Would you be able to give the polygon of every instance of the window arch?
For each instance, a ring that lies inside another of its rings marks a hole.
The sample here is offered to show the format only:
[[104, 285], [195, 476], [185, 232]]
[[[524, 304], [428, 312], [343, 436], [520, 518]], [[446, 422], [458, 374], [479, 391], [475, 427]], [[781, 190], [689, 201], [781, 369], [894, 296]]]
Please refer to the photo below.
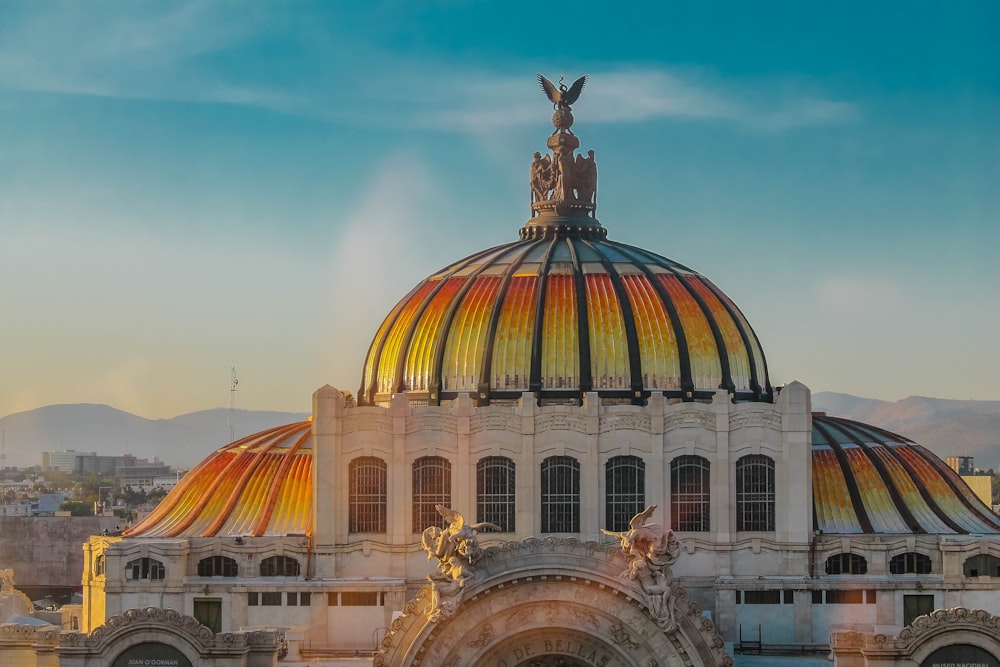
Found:
[[126, 579], [133, 580], [147, 579], [152, 580], [157, 580], [164, 579], [165, 575], [165, 569], [162, 562], [152, 558], [144, 557], [129, 561], [126, 565]]
[[617, 532], [629, 530], [629, 521], [645, 508], [645, 494], [644, 490], [645, 472], [644, 460], [636, 456], [617, 456], [612, 458], [605, 464], [606, 484], [606, 497], [605, 520], [607, 530]]
[[575, 458], [568, 456], [554, 456], [544, 459], [541, 465], [541, 533], [562, 532], [579, 532], [580, 522], [580, 464]]
[[200, 560], [198, 564], [198, 576], [203, 577], [211, 577], [215, 576], [228, 577], [238, 577], [238, 567], [237, 563], [234, 559], [223, 556], [210, 556]]
[[736, 487], [737, 531], [775, 531], [775, 468], [773, 460], [764, 455], [747, 455], [739, 459], [736, 464]]
[[929, 574], [932, 570], [932, 563], [930, 557], [924, 554], [913, 552], [905, 552], [897, 555], [891, 558], [889, 565], [889, 570], [890, 574]]
[[294, 558], [282, 555], [267, 557], [260, 562], [260, 576], [264, 577], [281, 576], [300, 576], [300, 563]]
[[670, 504], [671, 528], [675, 531], [686, 531], [705, 532], [710, 530], [710, 463], [705, 457], [690, 455], [676, 457], [671, 462], [671, 485]]
[[852, 553], [839, 553], [831, 556], [826, 560], [825, 567], [826, 574], [834, 575], [847, 574], [862, 575], [867, 573], [867, 561], [863, 556]]
[[969, 558], [965, 561], [963, 569], [965, 576], [970, 577], [987, 576], [994, 577], [1000, 577], [1000, 559], [990, 554], [980, 554]]
[[500, 526], [500, 532], [515, 532], [515, 464], [510, 458], [499, 456], [488, 456], [477, 461], [477, 522], [488, 522]]
[[349, 465], [349, 512], [348, 533], [386, 533], [387, 483], [387, 465], [382, 459], [375, 457], [360, 457], [352, 460]]
[[451, 475], [450, 462], [442, 457], [430, 456], [416, 459], [412, 467], [413, 481], [412, 524], [413, 532], [419, 532], [431, 526], [446, 527], [449, 522], [435, 509], [437, 504], [451, 507]]

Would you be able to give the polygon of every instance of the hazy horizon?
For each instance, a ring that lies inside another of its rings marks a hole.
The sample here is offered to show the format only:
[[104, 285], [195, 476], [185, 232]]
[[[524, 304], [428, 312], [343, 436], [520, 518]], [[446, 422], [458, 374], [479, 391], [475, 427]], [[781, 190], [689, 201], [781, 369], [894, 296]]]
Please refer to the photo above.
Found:
[[99, 403], [156, 419], [229, 404], [230, 364], [238, 366], [238, 408], [308, 412], [313, 390], [327, 383], [356, 393], [366, 350], [383, 317], [420, 279], [473, 252], [513, 240], [529, 214], [528, 168], [534, 151], [544, 150], [552, 111], [534, 76], [591, 77], [574, 111], [581, 150], [595, 149], [600, 173], [597, 216], [614, 240], [639, 245], [704, 273], [738, 305], [761, 340], [773, 385], [798, 380], [812, 388], [894, 401], [911, 395], [996, 401], [995, 337], [1000, 328], [1000, 187], [1000, 43], [990, 29], [1000, 23], [1000, 5], [984, 1], [947, 5], [932, 2], [618, 7], [583, 1], [563, 16], [532, 3], [386, 3], [12, 2], [0, 3], [0, 183], [0, 379], [0, 415], [56, 404]]

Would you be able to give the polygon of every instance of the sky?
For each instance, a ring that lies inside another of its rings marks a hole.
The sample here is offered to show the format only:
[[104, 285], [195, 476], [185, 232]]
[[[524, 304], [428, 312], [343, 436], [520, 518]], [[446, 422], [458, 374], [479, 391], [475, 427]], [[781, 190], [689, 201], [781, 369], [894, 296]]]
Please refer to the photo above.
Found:
[[238, 371], [237, 408], [310, 411], [312, 391], [326, 383], [356, 392], [367, 347], [383, 317], [420, 279], [477, 250], [513, 240], [529, 215], [528, 169], [534, 150], [545, 150], [552, 108], [534, 77], [591, 77], [574, 110], [582, 150], [595, 149], [600, 172], [597, 215], [613, 240], [641, 245], [703, 273], [735, 301], [761, 339], [774, 385], [798, 380], [812, 388], [891, 400], [916, 395], [961, 399], [998, 399], [1000, 298], [1000, 4], [993, 2], [684, 3], [390, 2], [48, 2], [1, 0], [0, 5], [0, 416], [58, 403], [104, 403], [153, 419], [229, 404], [233, 363]]

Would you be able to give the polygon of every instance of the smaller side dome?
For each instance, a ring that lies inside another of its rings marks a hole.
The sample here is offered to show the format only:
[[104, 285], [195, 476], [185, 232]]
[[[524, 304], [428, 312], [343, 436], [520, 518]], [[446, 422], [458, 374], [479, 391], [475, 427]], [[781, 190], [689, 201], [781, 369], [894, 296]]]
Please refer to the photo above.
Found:
[[932, 452], [907, 438], [864, 423], [814, 413], [812, 419], [812, 462], [815, 529], [825, 533], [842, 534], [1000, 534], [1000, 519], [985, 506], [957, 474]]
[[276, 536], [311, 533], [312, 457], [312, 423], [307, 421], [266, 430], [221, 447], [185, 475], [150, 515], [122, 534], [127, 537], [163, 537]]

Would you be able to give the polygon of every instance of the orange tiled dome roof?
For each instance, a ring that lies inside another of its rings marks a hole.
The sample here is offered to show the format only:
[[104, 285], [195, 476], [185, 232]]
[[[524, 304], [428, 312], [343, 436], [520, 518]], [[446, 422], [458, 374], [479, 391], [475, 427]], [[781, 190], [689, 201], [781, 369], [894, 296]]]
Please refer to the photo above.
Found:
[[519, 398], [522, 392], [533, 391], [541, 398], [578, 397], [584, 392], [595, 391], [604, 397], [630, 399], [640, 403], [653, 392], [686, 399], [711, 396], [718, 388], [728, 389], [739, 400], [770, 400], [772, 394], [763, 351], [754, 331], [736, 305], [705, 277], [680, 264], [649, 251], [608, 240], [590, 230], [569, 230], [546, 236], [530, 237], [471, 255], [424, 279], [394, 307], [379, 329], [367, 354], [358, 398], [361, 404], [386, 403], [393, 394], [407, 390], [411, 399], [435, 402], [471, 392], [483, 403], [496, 398]]
[[920, 533], [939, 534], [1000, 533], [1000, 519], [980, 501], [961, 478], [936, 455], [908, 438], [859, 422], [814, 413], [812, 433], [814, 520], [816, 529], [828, 533]]
[[311, 533], [312, 470], [311, 423], [307, 421], [267, 430], [221, 447], [185, 475], [150, 515], [125, 532], [125, 536], [166, 537], [251, 536], [305, 534]]

